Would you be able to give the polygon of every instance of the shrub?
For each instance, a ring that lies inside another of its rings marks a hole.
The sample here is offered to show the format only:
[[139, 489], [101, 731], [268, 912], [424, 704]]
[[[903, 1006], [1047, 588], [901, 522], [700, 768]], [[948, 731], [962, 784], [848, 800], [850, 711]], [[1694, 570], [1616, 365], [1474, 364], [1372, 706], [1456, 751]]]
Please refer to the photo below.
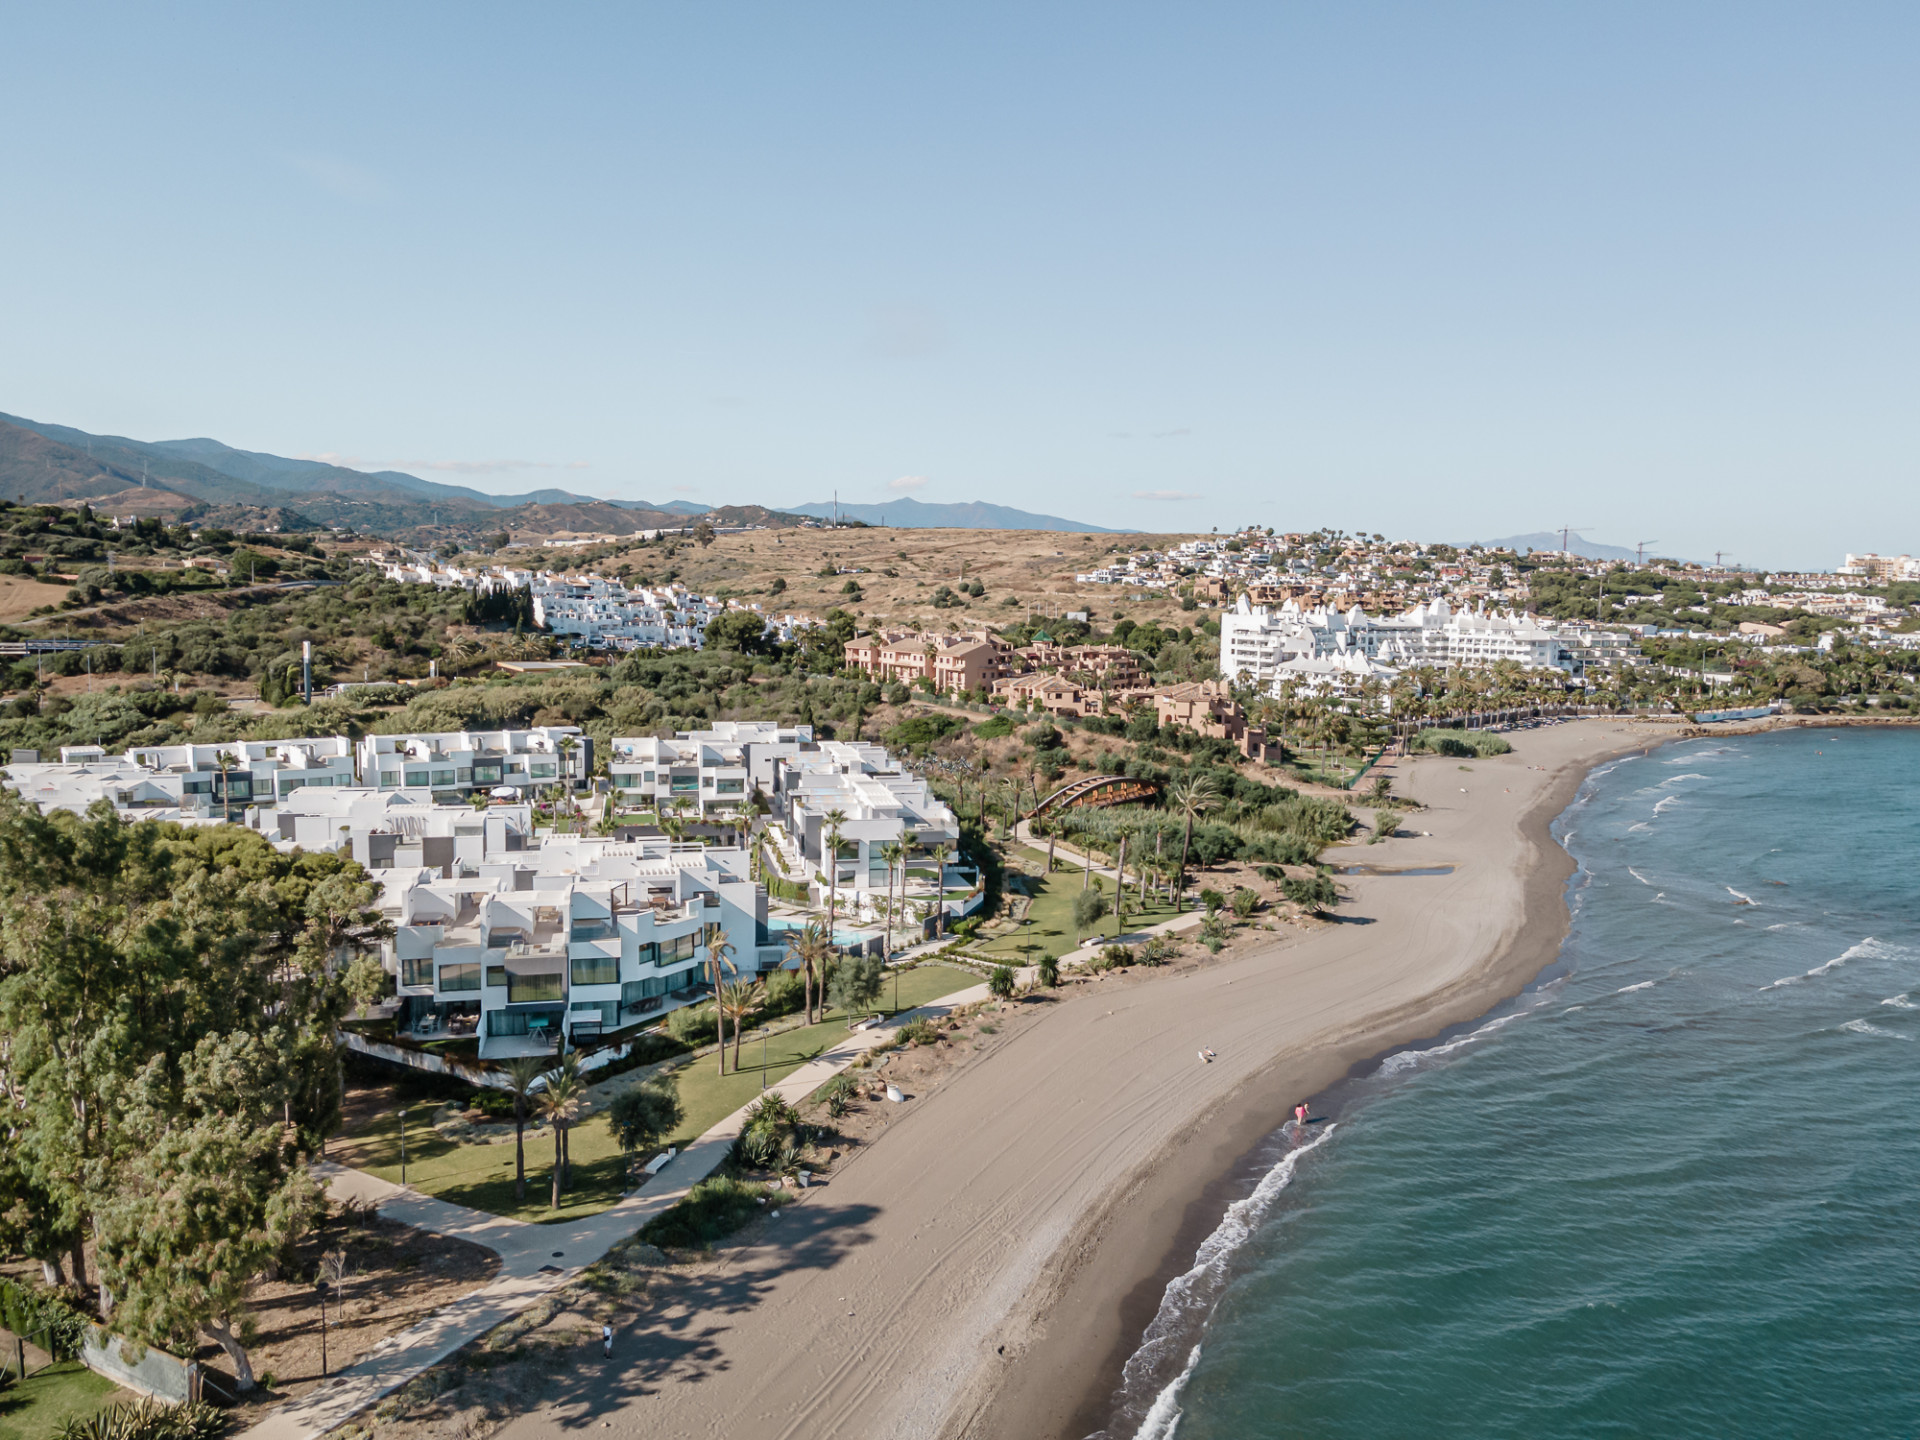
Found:
[[989, 991], [998, 999], [1011, 999], [1015, 989], [1015, 974], [1012, 968], [1006, 965], [996, 965], [991, 973], [988, 982]]
[[1059, 967], [1057, 958], [1050, 955], [1042, 955], [1036, 965], [1036, 977], [1039, 985], [1044, 988], [1053, 988], [1059, 984]]
[[830, 1079], [816, 1092], [814, 1098], [824, 1104], [830, 1116], [838, 1118], [844, 1114], [848, 1104], [858, 1087], [850, 1074], [843, 1071]]
[[81, 1419], [69, 1419], [53, 1433], [57, 1440], [212, 1440], [226, 1429], [226, 1417], [212, 1405], [198, 1401], [173, 1407], [149, 1399], [133, 1403], [118, 1404]]
[[652, 1220], [640, 1232], [641, 1239], [653, 1245], [686, 1249], [702, 1249], [745, 1225], [762, 1211], [761, 1199], [771, 1194], [767, 1187], [724, 1176], [715, 1176], [694, 1185], [683, 1200]]
[[1259, 898], [1256, 892], [1246, 887], [1237, 887], [1231, 898], [1231, 908], [1236, 916], [1243, 919], [1250, 917], [1258, 906]]
[[1298, 879], [1287, 879], [1282, 881], [1282, 891], [1287, 899], [1302, 906], [1313, 913], [1317, 913], [1336, 904], [1337, 891], [1331, 877], [1319, 875], [1310, 880]]
[[943, 1039], [939, 1029], [929, 1018], [921, 1017], [902, 1027], [898, 1033], [901, 1042], [916, 1045], [935, 1045]]
[[1501, 736], [1492, 732], [1440, 729], [1425, 729], [1420, 732], [1412, 744], [1412, 749], [1456, 758], [1489, 757], [1510, 753], [1512, 746]]
[[1130, 966], [1134, 963], [1135, 955], [1131, 947], [1123, 944], [1111, 944], [1102, 947], [1088, 968], [1103, 971]]
[[78, 1355], [89, 1318], [75, 1309], [63, 1294], [33, 1289], [0, 1275], [0, 1324], [37, 1344], [45, 1343], [47, 1349], [59, 1359], [70, 1359]]
[[667, 1028], [674, 1038], [690, 1048], [714, 1042], [718, 1037], [718, 1025], [716, 1012], [711, 1005], [684, 1006], [668, 1015]]
[[1015, 727], [1010, 715], [1000, 714], [973, 726], [974, 737], [984, 740], [1002, 738], [1012, 734]]
[[1139, 959], [1142, 964], [1149, 966], [1159, 966], [1180, 954], [1178, 944], [1168, 935], [1154, 935], [1144, 942], [1139, 951]]
[[944, 713], [913, 715], [897, 723], [886, 733], [889, 744], [898, 749], [910, 749], [930, 745], [942, 739], [967, 723], [958, 718]]
[[1226, 896], [1216, 889], [1207, 888], [1200, 891], [1200, 898], [1207, 911], [1211, 914], [1217, 912], [1226, 905]]

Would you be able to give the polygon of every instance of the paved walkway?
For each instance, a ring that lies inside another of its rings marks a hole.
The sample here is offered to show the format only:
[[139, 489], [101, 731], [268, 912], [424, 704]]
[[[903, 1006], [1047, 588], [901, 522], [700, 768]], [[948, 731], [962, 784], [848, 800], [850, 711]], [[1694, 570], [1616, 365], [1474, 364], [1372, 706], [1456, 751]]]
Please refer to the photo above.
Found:
[[[672, 1160], [638, 1193], [595, 1215], [549, 1224], [533, 1224], [451, 1204], [331, 1162], [314, 1166], [333, 1196], [375, 1201], [380, 1216], [485, 1246], [501, 1256], [501, 1270], [491, 1283], [444, 1307], [411, 1328], [393, 1336], [305, 1396], [286, 1403], [242, 1435], [241, 1440], [315, 1440], [577, 1276], [580, 1271], [682, 1198], [721, 1164], [744, 1127], [748, 1105], [716, 1124]], [[986, 985], [966, 989], [868, 1029], [850, 1032], [844, 1040], [769, 1088], [796, 1104], [912, 1018], [942, 1014], [989, 997]]]

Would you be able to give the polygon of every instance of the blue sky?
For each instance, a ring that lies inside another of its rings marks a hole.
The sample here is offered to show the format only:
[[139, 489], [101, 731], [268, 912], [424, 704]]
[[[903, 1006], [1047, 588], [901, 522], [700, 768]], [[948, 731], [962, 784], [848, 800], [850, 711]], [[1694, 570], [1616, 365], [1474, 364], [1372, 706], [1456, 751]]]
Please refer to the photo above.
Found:
[[763, 502], [983, 499], [1141, 529], [1321, 525], [1460, 540], [1575, 524], [1597, 539], [1764, 564], [1836, 565], [1844, 549], [1920, 550], [1920, 269], [1916, 269], [1920, 9], [1885, 4], [1273, 4], [1245, 5], [11, 6], [0, 53], [1, 410], [147, 439], [202, 435], [277, 453], [333, 456], [506, 491], [551, 485], [628, 498]]

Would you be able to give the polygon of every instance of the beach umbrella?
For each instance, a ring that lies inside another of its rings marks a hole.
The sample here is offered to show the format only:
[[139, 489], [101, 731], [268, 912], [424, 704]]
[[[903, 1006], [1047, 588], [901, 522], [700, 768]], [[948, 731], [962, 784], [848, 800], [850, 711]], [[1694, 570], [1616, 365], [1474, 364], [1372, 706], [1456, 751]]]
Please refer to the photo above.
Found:
[[516, 786], [500, 786], [492, 789], [490, 793], [492, 798], [509, 800], [518, 798], [519, 792]]

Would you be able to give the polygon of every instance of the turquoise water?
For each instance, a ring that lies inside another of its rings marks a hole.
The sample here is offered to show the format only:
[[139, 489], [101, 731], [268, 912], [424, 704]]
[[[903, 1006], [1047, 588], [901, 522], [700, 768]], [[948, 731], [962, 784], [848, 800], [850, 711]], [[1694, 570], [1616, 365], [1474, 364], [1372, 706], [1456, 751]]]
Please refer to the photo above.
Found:
[[1509, 1008], [1341, 1086], [1305, 1151], [1283, 1132], [1248, 1163], [1249, 1193], [1167, 1298], [1106, 1433], [1190, 1440], [1365, 1437], [1874, 1436], [1920, 1434], [1920, 868], [1920, 732], [1805, 731], [1675, 746], [1599, 771], [1558, 826], [1580, 866], [1569, 887], [1575, 922], [1558, 966]]

